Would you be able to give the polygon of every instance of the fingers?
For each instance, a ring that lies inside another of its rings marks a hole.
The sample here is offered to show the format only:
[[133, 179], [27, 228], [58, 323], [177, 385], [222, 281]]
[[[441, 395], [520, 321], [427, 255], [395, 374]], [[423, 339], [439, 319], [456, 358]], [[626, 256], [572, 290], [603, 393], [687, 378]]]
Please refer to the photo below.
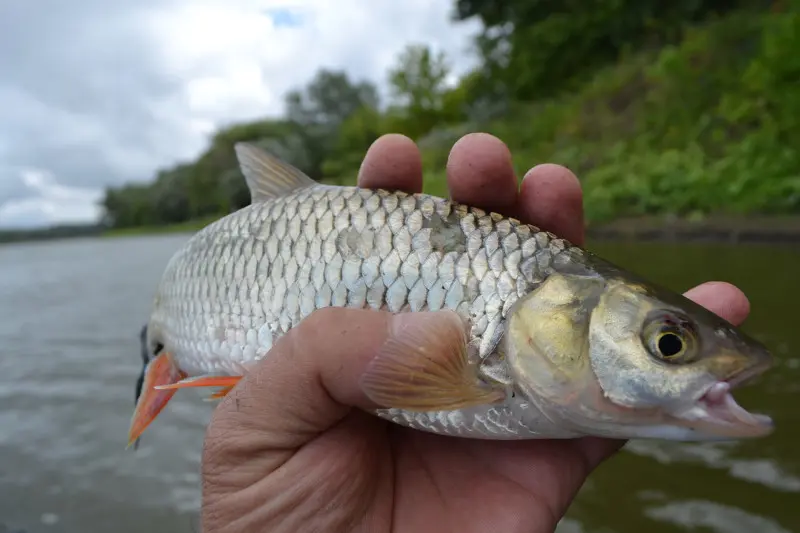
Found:
[[520, 215], [523, 219], [572, 242], [582, 246], [584, 239], [584, 221], [582, 189], [579, 181], [575, 175], [565, 167], [553, 164], [543, 164], [535, 167], [528, 171], [523, 179], [520, 189]]
[[478, 133], [464, 136], [452, 148], [447, 167], [447, 177], [452, 199], [458, 202], [520, 218], [523, 222], [531, 223], [579, 245], [584, 241], [583, 197], [580, 183], [575, 175], [565, 167], [549, 164], [536, 166], [526, 174], [519, 191], [509, 150], [503, 142], [490, 134]]
[[[533, 224], [579, 245], [583, 244], [584, 234], [583, 198], [580, 183], [573, 173], [560, 165], [546, 164], [537, 166], [528, 171], [519, 188], [514, 171], [510, 151], [501, 140], [487, 133], [467, 134], [456, 142], [449, 155], [447, 166], [447, 180], [451, 197], [454, 201], [519, 218], [524, 222]], [[423, 182], [421, 156], [415, 143], [404, 135], [390, 134], [377, 139], [368, 150], [359, 173], [358, 186], [401, 190], [412, 193], [421, 192]]]
[[517, 199], [517, 180], [514, 173], [510, 152], [504, 143], [495, 137], [487, 134], [477, 133], [464, 136], [454, 145], [450, 153], [447, 165], [447, 179], [452, 199], [457, 202], [513, 216], [512, 211], [515, 207]]
[[729, 283], [721, 282], [707, 282], [691, 289], [683, 295], [694, 301], [735, 325], [739, 325], [744, 322], [750, 311], [749, 301], [742, 291]]
[[423, 181], [421, 155], [415, 143], [407, 137], [397, 134], [389, 134], [381, 137], [372, 144], [367, 152], [359, 172], [358, 186], [368, 188], [382, 188], [392, 190], [400, 190], [411, 193], [421, 192]]

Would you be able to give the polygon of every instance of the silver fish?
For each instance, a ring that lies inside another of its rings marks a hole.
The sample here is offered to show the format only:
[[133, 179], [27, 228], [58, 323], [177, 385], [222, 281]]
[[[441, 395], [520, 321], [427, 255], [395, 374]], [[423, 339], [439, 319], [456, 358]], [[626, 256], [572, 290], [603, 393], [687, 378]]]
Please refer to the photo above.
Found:
[[[447, 332], [411, 331], [406, 339], [395, 340], [375, 372], [365, 382], [371, 397], [384, 407], [374, 414], [407, 427], [453, 436], [489, 439], [573, 438], [591, 435], [624, 438], [691, 440], [761, 436], [772, 432], [772, 421], [764, 415], [749, 414], [734, 401], [729, 389], [769, 368], [773, 359], [765, 347], [726, 321], [680, 295], [654, 285], [550, 233], [508, 217], [428, 195], [318, 184], [300, 171], [245, 143], [235, 148], [252, 196], [252, 204], [207, 226], [192, 237], [169, 261], [158, 288], [147, 330], [147, 346], [152, 354], [128, 438], [133, 443], [179, 387], [205, 384], [225, 386], [215, 397], [224, 396], [251, 364], [267, 356], [275, 341], [317, 309], [331, 306], [386, 310], [394, 313], [448, 310], [457, 318]], [[418, 362], [410, 345], [423, 337], [436, 344], [459, 369], [458, 379], [427, 367], [437, 389], [413, 388], [398, 377], [403, 366]]]

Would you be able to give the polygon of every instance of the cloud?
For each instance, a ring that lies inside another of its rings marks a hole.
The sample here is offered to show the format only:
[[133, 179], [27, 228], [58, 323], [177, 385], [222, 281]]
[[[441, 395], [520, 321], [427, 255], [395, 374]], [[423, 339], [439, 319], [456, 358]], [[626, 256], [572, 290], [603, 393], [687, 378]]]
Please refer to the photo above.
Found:
[[[0, 3], [0, 47], [7, 52], [0, 80], [0, 225], [37, 225], [72, 220], [92, 220], [98, 213], [86, 203], [109, 184], [150, 180], [157, 169], [198, 155], [214, 129], [233, 122], [280, 114], [285, 92], [307, 82], [321, 66], [345, 69], [353, 78], [374, 80], [385, 93], [385, 73], [405, 45], [421, 41], [446, 52], [460, 73], [471, 67], [471, 36], [478, 30], [477, 23], [456, 25], [450, 22], [452, 1], [409, 0], [402, 2], [351, 0], [158, 0], [78, 0], [43, 4], [26, 0], [5, 0]], [[56, 202], [29, 181], [32, 167], [68, 194]]]
[[7, 202], [0, 207], [0, 226], [10, 226], [14, 227], [46, 224], [47, 225], [84, 222], [97, 219], [102, 214], [97, 202], [101, 199], [102, 192], [96, 189], [84, 189], [76, 187], [67, 187], [56, 182], [52, 175], [36, 169], [21, 169], [19, 173], [22, 183], [31, 195], [12, 202]]

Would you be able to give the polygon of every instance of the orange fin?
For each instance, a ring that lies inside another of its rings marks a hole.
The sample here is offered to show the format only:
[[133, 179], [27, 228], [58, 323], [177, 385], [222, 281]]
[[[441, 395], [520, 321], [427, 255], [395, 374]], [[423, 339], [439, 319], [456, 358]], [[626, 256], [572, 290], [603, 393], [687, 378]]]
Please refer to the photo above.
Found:
[[221, 399], [225, 397], [234, 387], [232, 386], [226, 386], [211, 394], [205, 401], [213, 401]]
[[170, 400], [176, 391], [172, 390], [159, 390], [155, 387], [177, 382], [187, 376], [179, 370], [170, 353], [161, 353], [148, 363], [145, 372], [141, 394], [138, 399], [129, 429], [128, 440], [128, 447], [136, 443], [141, 435], [149, 425], [158, 415]]
[[427, 411], [450, 410], [499, 402], [506, 398], [506, 388], [500, 383], [485, 383], [479, 378], [477, 366], [468, 361], [466, 324], [456, 313], [450, 312], [446, 324], [419, 322], [403, 326], [386, 342], [378, 354], [369, 365], [361, 381], [362, 389], [372, 401], [386, 408], [399, 408], [414, 411]]
[[155, 389], [162, 390], [172, 390], [184, 388], [205, 387], [224, 387], [223, 391], [220, 391], [211, 396], [219, 394], [223, 397], [242, 379], [242, 376], [230, 376], [203, 375], [199, 376], [188, 377], [173, 383], [159, 385]]

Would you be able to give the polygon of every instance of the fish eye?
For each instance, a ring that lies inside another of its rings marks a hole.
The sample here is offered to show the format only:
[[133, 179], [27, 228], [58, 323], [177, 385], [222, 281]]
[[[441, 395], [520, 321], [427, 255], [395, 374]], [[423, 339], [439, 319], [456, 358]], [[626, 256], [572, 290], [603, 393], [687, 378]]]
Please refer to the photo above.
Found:
[[696, 349], [695, 335], [690, 323], [672, 315], [660, 315], [651, 320], [644, 329], [642, 339], [653, 357], [661, 361], [673, 363], [689, 362], [695, 355]]

